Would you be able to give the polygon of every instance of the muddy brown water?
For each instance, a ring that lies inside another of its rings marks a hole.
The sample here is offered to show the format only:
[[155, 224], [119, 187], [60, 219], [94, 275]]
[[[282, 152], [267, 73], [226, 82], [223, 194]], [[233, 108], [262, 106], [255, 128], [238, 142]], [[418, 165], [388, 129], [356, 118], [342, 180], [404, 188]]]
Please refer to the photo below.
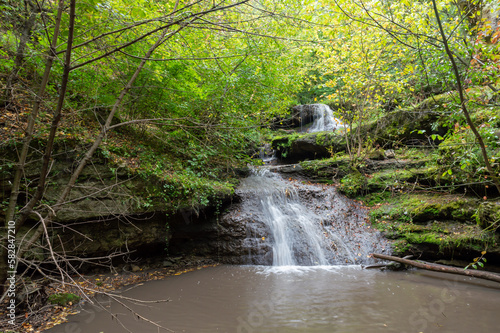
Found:
[[[500, 286], [492, 282], [447, 274], [415, 270], [403, 272], [385, 272], [374, 270], [364, 270], [359, 266], [285, 267], [241, 266], [218, 266], [141, 284], [120, 293], [120, 295], [143, 300], [171, 299], [168, 303], [140, 304], [125, 302], [132, 308], [145, 317], [175, 332], [232, 332], [236, 333], [299, 332], [317, 333], [336, 332], [498, 332], [500, 328]], [[69, 317], [69, 322], [55, 327], [47, 331], [53, 333], [106, 333], [121, 332], [148, 333], [167, 332], [136, 318], [122, 306], [104, 297], [99, 297], [95, 300], [104, 308], [88, 304], [79, 306], [79, 314]], [[114, 320], [111, 313], [117, 316]]]

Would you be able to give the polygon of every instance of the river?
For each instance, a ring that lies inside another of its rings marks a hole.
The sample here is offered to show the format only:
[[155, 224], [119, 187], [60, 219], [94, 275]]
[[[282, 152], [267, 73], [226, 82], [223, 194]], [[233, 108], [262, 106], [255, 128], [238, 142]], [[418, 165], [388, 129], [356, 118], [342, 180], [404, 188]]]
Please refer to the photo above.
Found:
[[[359, 265], [305, 267], [221, 266], [208, 268], [142, 284], [119, 295], [145, 300], [170, 299], [170, 302], [142, 305], [127, 300], [126, 304], [145, 317], [176, 332], [229, 332], [233, 333], [268, 332], [305, 332], [310, 333], [345, 332], [496, 332], [500, 326], [500, 290], [495, 283], [479, 281], [471, 278], [417, 270], [402, 272], [363, 270]], [[143, 320], [136, 319], [125, 307], [103, 296], [96, 299], [101, 305], [82, 305], [79, 314], [70, 317], [70, 321], [47, 331], [55, 333], [97, 333], [126, 332], [125, 327], [133, 333], [166, 332]], [[116, 314], [117, 318], [113, 319], [110, 313]]]

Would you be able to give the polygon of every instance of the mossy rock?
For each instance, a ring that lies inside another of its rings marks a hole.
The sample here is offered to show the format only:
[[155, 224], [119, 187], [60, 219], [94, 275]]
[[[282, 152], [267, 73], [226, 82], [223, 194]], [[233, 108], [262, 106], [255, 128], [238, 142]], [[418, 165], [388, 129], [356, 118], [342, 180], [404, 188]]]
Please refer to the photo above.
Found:
[[363, 126], [362, 132], [369, 134], [378, 143], [383, 146], [387, 144], [392, 145], [393, 142], [398, 141], [408, 144], [415, 145], [426, 145], [430, 144], [428, 137], [433, 134], [437, 134], [444, 136], [447, 130], [448, 111], [452, 110], [457, 104], [456, 93], [446, 93], [428, 98], [416, 106], [393, 111], [379, 119]]
[[340, 186], [338, 188], [339, 191], [349, 197], [353, 198], [360, 194], [367, 189], [367, 179], [365, 175], [364, 175], [356, 169], [352, 168], [350, 173], [343, 177], [340, 182]]
[[373, 220], [381, 219], [399, 222], [425, 223], [429, 221], [439, 220], [448, 221], [455, 221], [463, 223], [474, 224], [476, 214], [478, 205], [478, 199], [474, 198], [467, 198], [454, 195], [418, 195], [404, 194], [393, 197], [388, 204], [381, 206], [370, 213]]
[[500, 232], [500, 202], [496, 201], [494, 202], [485, 202], [480, 205], [478, 209], [476, 217], [476, 221], [481, 228], [492, 230], [490, 231]]
[[272, 139], [271, 145], [273, 149], [277, 150], [279, 157], [291, 161], [299, 161], [307, 159], [316, 159], [329, 157], [336, 153], [345, 151], [346, 147], [344, 136], [339, 133], [333, 132], [317, 132], [304, 134], [296, 133], [284, 136], [278, 136]]
[[300, 166], [302, 167], [301, 174], [309, 179], [316, 181], [325, 180], [328, 182], [330, 182], [336, 179], [340, 179], [350, 172], [350, 162], [349, 158], [344, 155], [337, 158], [331, 158], [315, 160], [309, 160], [300, 162]]

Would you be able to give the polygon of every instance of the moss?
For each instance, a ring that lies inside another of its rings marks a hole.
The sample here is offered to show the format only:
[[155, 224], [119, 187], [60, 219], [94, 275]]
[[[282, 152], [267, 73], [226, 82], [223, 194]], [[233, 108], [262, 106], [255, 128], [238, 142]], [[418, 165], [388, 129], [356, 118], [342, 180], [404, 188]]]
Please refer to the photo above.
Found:
[[343, 177], [340, 182], [340, 186], [338, 188], [339, 192], [340, 192], [351, 198], [355, 197], [367, 189], [367, 181], [365, 176], [355, 168], [352, 168], [350, 173]]
[[[478, 200], [474, 198], [467, 198], [450, 195], [410, 195], [406, 194], [387, 198], [384, 205], [378, 203], [369, 214], [373, 226], [379, 230], [383, 231], [389, 239], [395, 239], [394, 249], [397, 254], [406, 254], [413, 246], [430, 246], [437, 249], [442, 253], [451, 253], [455, 250], [461, 249], [479, 251], [496, 246], [496, 237], [490, 230], [483, 230], [482, 226], [472, 223], [476, 217], [481, 220], [481, 208], [478, 213]], [[489, 205], [485, 209], [485, 213], [490, 219], [493, 214]]]
[[485, 202], [480, 205], [475, 216], [477, 224], [481, 227], [490, 231], [495, 232], [500, 230], [499, 225], [500, 227], [500, 202]]
[[411, 250], [411, 246], [406, 239], [401, 239], [394, 242], [393, 241], [392, 248], [394, 252], [394, 255], [401, 256], [403, 256], [409, 253], [410, 248]]
[[392, 192], [397, 191], [404, 190], [406, 183], [412, 181], [415, 177], [417, 170], [392, 169], [374, 173], [368, 176], [367, 182], [368, 190], [371, 192], [388, 190]]
[[446, 220], [462, 222], [473, 223], [477, 210], [478, 200], [474, 198], [464, 198], [452, 195], [418, 195], [402, 194], [391, 198], [386, 205], [378, 207], [370, 213], [372, 220], [379, 219], [391, 220], [397, 222], [408, 222], [423, 223], [434, 220]]
[[289, 153], [291, 145], [292, 145], [293, 141], [302, 136], [301, 134], [297, 133], [290, 133], [292, 134], [274, 136], [271, 140], [270, 139], [272, 149], [274, 149], [278, 151], [279, 156], [283, 157], [287, 157]]
[[71, 304], [69, 303], [77, 303], [80, 301], [81, 297], [71, 293], [57, 293], [49, 296], [48, 299], [51, 304], [55, 304], [61, 306], [66, 306]]

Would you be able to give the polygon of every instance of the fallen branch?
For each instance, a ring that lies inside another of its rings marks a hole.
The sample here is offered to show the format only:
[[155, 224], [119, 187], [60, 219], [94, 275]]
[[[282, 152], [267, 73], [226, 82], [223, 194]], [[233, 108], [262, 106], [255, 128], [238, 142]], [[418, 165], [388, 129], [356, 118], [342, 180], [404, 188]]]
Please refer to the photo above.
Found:
[[423, 269], [440, 272], [447, 273], [469, 276], [488, 280], [498, 282], [500, 283], [500, 275], [494, 273], [483, 271], [471, 270], [467, 270], [460, 268], [428, 263], [424, 263], [417, 261], [402, 258], [386, 255], [373, 253], [372, 257], [380, 259], [393, 261]]

